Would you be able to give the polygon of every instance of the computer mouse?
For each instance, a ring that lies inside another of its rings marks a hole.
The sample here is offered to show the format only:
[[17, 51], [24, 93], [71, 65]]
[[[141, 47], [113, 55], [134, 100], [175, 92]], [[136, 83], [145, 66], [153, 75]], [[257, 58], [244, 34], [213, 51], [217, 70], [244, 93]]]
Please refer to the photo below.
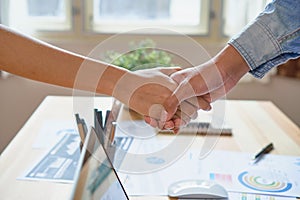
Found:
[[181, 180], [170, 185], [168, 189], [168, 195], [169, 197], [173, 197], [181, 199], [226, 199], [228, 198], [228, 194], [225, 188], [222, 186], [212, 181], [204, 180]]

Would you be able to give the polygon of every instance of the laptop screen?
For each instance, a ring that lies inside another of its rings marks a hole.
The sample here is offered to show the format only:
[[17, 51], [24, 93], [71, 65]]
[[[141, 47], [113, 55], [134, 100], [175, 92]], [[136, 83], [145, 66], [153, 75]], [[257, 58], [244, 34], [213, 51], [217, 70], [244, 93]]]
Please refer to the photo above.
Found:
[[75, 185], [73, 194], [72, 199], [79, 200], [85, 199], [88, 200], [104, 200], [113, 199], [124, 200], [128, 200], [128, 197], [116, 172], [113, 167], [109, 158], [101, 143], [99, 143], [94, 128], [90, 128], [90, 132], [87, 136], [83, 149], [82, 160], [84, 160], [84, 156], [88, 153], [89, 149], [93, 149], [93, 151], [84, 164], [78, 173], [77, 177], [75, 181]]

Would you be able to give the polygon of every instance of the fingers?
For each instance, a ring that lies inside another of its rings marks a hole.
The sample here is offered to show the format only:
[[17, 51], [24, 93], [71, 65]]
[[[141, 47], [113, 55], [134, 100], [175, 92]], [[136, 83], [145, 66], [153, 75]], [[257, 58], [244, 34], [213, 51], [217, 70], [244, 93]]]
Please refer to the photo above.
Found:
[[177, 118], [181, 119], [181, 123], [180, 126], [183, 126], [189, 123], [191, 119], [195, 119], [196, 118], [198, 114], [197, 113], [198, 108], [192, 104], [186, 101], [185, 101], [181, 103], [176, 112], [173, 118]]
[[195, 107], [196, 110], [203, 109], [201, 110], [205, 110], [207, 111], [211, 109], [211, 107], [210, 103], [205, 96], [198, 96], [196, 97], [192, 97], [184, 101], [186, 103], [184, 104], [189, 104], [194, 107]]
[[171, 77], [176, 83], [177, 81], [177, 84], [179, 84], [184, 80], [186, 79], [188, 75], [186, 75], [188, 74], [183, 72], [185, 71], [181, 71], [181, 73], [175, 73], [171, 74], [170, 78]]
[[177, 66], [175, 67], [170, 67], [164, 68], [160, 68], [160, 71], [165, 74], [169, 76], [170, 76], [176, 72], [181, 71], [179, 70], [183, 69]]
[[[181, 110], [177, 110], [177, 111], [171, 120], [176, 121], [173, 119], [181, 120], [176, 122], [178, 123], [176, 123], [174, 121], [174, 128], [179, 128], [188, 124], [192, 119], [196, 119], [198, 117], [198, 113], [196, 112], [191, 115], [187, 115], [183, 112]], [[177, 122], [181, 122], [179, 123]]]
[[165, 129], [169, 130], [173, 130], [174, 132], [178, 132], [180, 128], [180, 127], [184, 126], [189, 123], [192, 119], [196, 119], [198, 115], [198, 111], [199, 109], [206, 110], [210, 110], [211, 106], [207, 98], [199, 97], [194, 97], [184, 101], [179, 105], [181, 106], [176, 107], [176, 111], [169, 119], [167, 118], [155, 119], [148, 116], [144, 117], [146, 122], [147, 123], [153, 127], [165, 130]]
[[179, 122], [177, 119], [176, 124], [174, 121], [175, 127], [173, 128], [180, 128], [180, 126], [183, 126], [189, 123], [192, 119], [196, 119], [198, 115], [198, 110], [200, 109], [205, 110], [207, 111], [211, 109], [211, 105], [210, 104], [205, 98], [199, 97], [192, 97], [182, 102], [178, 108], [177, 108], [176, 112], [172, 118], [171, 120], [175, 121], [174, 120], [174, 118], [179, 119], [180, 119], [180, 124], [178, 124]]
[[173, 130], [175, 128], [175, 124], [174, 121], [171, 120], [163, 122], [150, 117], [151, 116], [144, 116], [144, 118], [145, 122], [152, 126], [152, 127], [157, 128], [169, 130]]
[[[206, 83], [199, 82], [194, 79], [187, 79], [185, 74], [181, 73], [182, 71], [178, 72], [180, 73], [175, 73], [173, 77], [173, 74], [171, 77], [175, 79], [175, 82], [179, 83], [178, 87], [174, 90], [173, 94], [168, 98], [167, 98], [165, 103], [164, 106], [169, 114], [171, 115], [168, 119], [173, 115], [174, 115], [177, 109], [177, 106], [185, 101], [189, 102], [193, 105], [197, 107], [197, 109], [209, 110], [210, 108], [209, 102], [205, 101], [204, 99], [200, 98], [196, 99], [198, 98], [195, 97], [203, 95], [207, 93], [207, 88], [205, 84]], [[198, 83], [193, 83], [196, 82]]]
[[149, 116], [144, 116], [144, 118], [145, 122], [149, 124], [151, 126], [155, 128], [158, 126], [158, 123], [156, 119], [152, 118]]
[[211, 109], [211, 104], [210, 106], [211, 101], [210, 94], [208, 94], [201, 96], [196, 97], [192, 97], [180, 103], [178, 99], [176, 97], [174, 93], [166, 100], [166, 101], [164, 105], [165, 108], [168, 113], [167, 120], [170, 120], [178, 109], [178, 105], [180, 104], [181, 109], [186, 115], [191, 116], [193, 115], [193, 113], [200, 109], [205, 110], [207, 111]]

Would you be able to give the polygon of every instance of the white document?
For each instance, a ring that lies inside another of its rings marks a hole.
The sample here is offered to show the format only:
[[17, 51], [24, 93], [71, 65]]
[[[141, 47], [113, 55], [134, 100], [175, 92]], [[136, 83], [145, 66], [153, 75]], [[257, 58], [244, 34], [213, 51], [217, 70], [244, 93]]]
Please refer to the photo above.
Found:
[[285, 197], [277, 196], [267, 195], [255, 194], [239, 193], [233, 192], [229, 192], [228, 195], [228, 199], [231, 200], [295, 200], [295, 198], [291, 197]]
[[77, 168], [79, 157], [80, 159], [80, 138], [78, 132], [73, 129], [64, 129], [59, 131], [61, 135], [62, 135], [58, 141], [51, 147], [49, 151], [38, 160], [34, 163], [31, 166], [28, 170], [26, 170], [22, 176], [17, 179], [22, 180], [45, 181], [64, 183], [73, 183], [74, 179], [75, 172]]
[[42, 124], [37, 136], [33, 144], [33, 148], [47, 149], [51, 148], [63, 137], [66, 132], [76, 132], [77, 134], [77, 129], [76, 125], [75, 120], [44, 120]]
[[228, 192], [236, 192], [248, 194], [257, 194], [290, 197], [300, 197], [300, 157], [273, 155], [265, 155], [256, 165], [250, 164], [250, 159], [252, 154], [227, 151], [212, 151], [205, 159], [199, 159], [199, 152], [196, 150], [189, 150], [183, 157], [172, 165], [157, 172], [153, 173], [136, 175], [134, 174], [121, 174], [126, 189], [129, 195], [167, 195], [168, 186], [173, 182], [186, 179], [201, 179], [212, 180], [224, 186]]

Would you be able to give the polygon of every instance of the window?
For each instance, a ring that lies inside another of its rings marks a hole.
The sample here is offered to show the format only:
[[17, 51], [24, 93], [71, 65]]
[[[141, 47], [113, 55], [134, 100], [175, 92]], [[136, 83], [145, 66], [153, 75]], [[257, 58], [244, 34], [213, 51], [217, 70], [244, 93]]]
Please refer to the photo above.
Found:
[[97, 33], [92, 35], [97, 41], [101, 33], [110, 33], [112, 34], [132, 30], [147, 30], [142, 28], [154, 27], [159, 28], [164, 28], [185, 34], [196, 36], [202, 36], [197, 38], [206, 42], [212, 40], [226, 42], [229, 37], [238, 32], [250, 21], [256, 17], [270, 0], [224, 0], [220, 1], [198, 0], [190, 0], [186, 1], [180, 0], [83, 0], [0, 0], [1, 22], [12, 27], [29, 32], [40, 38], [49, 40], [61, 38], [80, 37], [80, 39], [85, 39], [85, 33]]
[[148, 26], [160, 28], [161, 27], [188, 34], [198, 34], [203, 35], [208, 33], [209, 15], [209, 0], [191, 0], [187, 1], [177, 0], [94, 0], [92, 1], [87, 1], [86, 10], [87, 14], [85, 23], [88, 30], [99, 32], [109, 32], [113, 33], [117, 32], [121, 32]]
[[223, 34], [227, 36], [231, 36], [237, 33], [246, 25], [251, 21], [261, 12], [262, 12], [267, 3], [271, 1], [269, 0], [241, 0], [243, 1], [237, 0], [224, 0], [223, 9], [223, 19], [224, 23], [223, 28]]
[[[228, 40], [228, 38], [240, 31], [246, 24], [256, 17], [270, 0], [192, 0], [185, 1], [181, 0], [0, 0], [0, 22], [9, 26], [30, 34], [42, 40], [64, 47], [70, 45], [73, 47], [83, 43], [87, 46], [79, 50], [84, 51], [92, 46], [109, 37], [106, 33], [112, 34], [134, 30], [135, 33], [140, 33], [135, 30], [150, 30], [148, 29], [138, 29], [148, 27], [165, 28], [180, 33], [190, 35], [199, 43], [207, 48], [209, 52], [213, 54], [219, 51]], [[246, 79], [252, 80], [252, 76], [248, 76]], [[166, 39], [163, 35], [159, 39]], [[170, 34], [170, 30], [166, 33]]]
[[38, 30], [43, 31], [54, 31], [71, 30], [71, 0], [17, 0], [4, 0], [4, 4], [7, 8], [7, 13], [3, 13], [4, 15], [6, 14], [6, 20], [4, 20], [4, 23], [12, 27], [20, 29], [24, 31], [30, 32]]

